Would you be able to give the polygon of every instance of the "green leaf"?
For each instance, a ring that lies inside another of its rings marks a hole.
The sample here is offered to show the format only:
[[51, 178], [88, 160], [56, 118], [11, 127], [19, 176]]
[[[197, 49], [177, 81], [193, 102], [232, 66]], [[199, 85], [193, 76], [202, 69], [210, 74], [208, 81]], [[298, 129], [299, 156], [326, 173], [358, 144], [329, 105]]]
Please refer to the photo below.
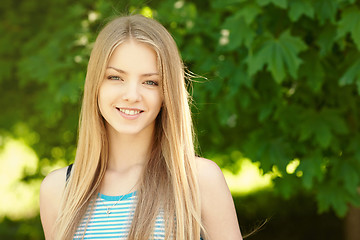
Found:
[[320, 63], [319, 55], [314, 51], [309, 51], [304, 54], [303, 53], [303, 58], [304, 64], [301, 65], [299, 71], [299, 77], [301, 78], [305, 78], [307, 84], [314, 92], [319, 93], [324, 83], [324, 78], [326, 75], [321, 62]]
[[238, 93], [239, 89], [241, 86], [245, 86], [249, 88], [251, 88], [251, 83], [252, 85], [251, 79], [244, 70], [240, 67], [236, 69], [236, 70], [233, 74], [229, 79], [229, 85], [230, 89], [229, 94], [231, 96], [233, 96]]
[[314, 1], [314, 7], [318, 20], [319, 18], [320, 25], [322, 25], [327, 21], [325, 20], [330, 20], [330, 22], [334, 24], [337, 11], [337, 8], [338, 6], [336, 1], [322, 0], [316, 0], [318, 1]]
[[318, 124], [316, 129], [315, 130], [314, 128], [315, 138], [317, 142], [322, 148], [326, 148], [330, 145], [332, 138], [332, 134], [330, 129], [328, 125], [324, 124], [320, 124], [318, 121], [319, 124]]
[[349, 132], [346, 121], [345, 122], [344, 117], [341, 116], [339, 111], [325, 108], [322, 112], [321, 114], [324, 121], [325, 122], [329, 125], [332, 130], [332, 132], [343, 135], [346, 134], [350, 133]]
[[249, 68], [249, 75], [251, 76], [261, 69], [267, 63], [267, 70], [271, 72], [272, 75], [276, 82], [281, 83], [286, 76], [287, 71], [293, 78], [297, 78], [297, 71], [302, 61], [298, 56], [299, 53], [307, 49], [306, 45], [301, 39], [297, 37], [292, 36], [288, 30], [283, 32], [278, 39], [271, 38], [263, 43], [259, 51], [254, 54], [249, 56], [247, 60]]
[[220, 9], [235, 5], [236, 4], [238, 4], [246, 1], [248, 0], [214, 0], [209, 2], [211, 2], [211, 7], [214, 9]]
[[246, 142], [244, 146], [244, 154], [253, 161], [261, 163], [261, 169], [263, 169], [264, 173], [270, 172], [273, 170], [273, 166], [277, 166], [277, 167], [280, 172], [286, 172], [286, 167], [289, 162], [291, 158], [291, 148], [289, 147], [289, 143], [284, 138], [280, 137], [275, 138], [267, 135], [268, 131], [273, 128], [269, 127], [268, 126], [267, 130], [258, 130], [253, 132], [250, 137]]
[[338, 23], [338, 31], [337, 35], [338, 37], [342, 37], [346, 35], [349, 32], [357, 47], [359, 51], [360, 49], [360, 11], [358, 7], [354, 6], [351, 7], [346, 9], [342, 11], [341, 18], [339, 22]]
[[[360, 147], [359, 149], [360, 143], [360, 135], [358, 132], [358, 134], [354, 136], [356, 137], [352, 137], [350, 143], [347, 147], [346, 149], [349, 153], [350, 152], [354, 154], [353, 160], [354, 159], [358, 165], [360, 165]], [[359, 167], [358, 169], [360, 169]]]
[[260, 122], [264, 122], [271, 114], [272, 112], [273, 114], [274, 106], [274, 102], [269, 102], [266, 104], [264, 104], [260, 110], [259, 116], [258, 118]]
[[219, 77], [223, 79], [226, 78], [232, 77], [233, 73], [236, 68], [234, 61], [230, 58], [229, 57], [222, 60], [218, 63], [218, 68], [217, 68], [219, 72]]
[[325, 124], [321, 115], [322, 114], [312, 110], [303, 113], [303, 116], [302, 123], [299, 127], [300, 131], [300, 141], [303, 141], [309, 139], [313, 136], [315, 137], [314, 141], [322, 147], [322, 148], [326, 148], [329, 146], [332, 136], [330, 128], [327, 124]]
[[355, 168], [347, 163], [342, 163], [338, 173], [342, 177], [344, 181], [345, 189], [349, 192], [351, 192], [356, 193], [359, 185], [359, 177], [358, 173]]
[[312, 19], [314, 18], [314, 9], [310, 0], [291, 0], [289, 3], [289, 7], [290, 9], [288, 13], [289, 13], [289, 18], [294, 22], [295, 22], [303, 15], [305, 15]]
[[322, 153], [318, 150], [314, 152], [313, 152], [300, 160], [300, 164], [297, 168], [296, 171], [302, 171], [303, 173], [302, 178], [303, 186], [308, 190], [312, 188], [314, 180], [316, 179], [319, 181], [323, 180], [324, 175], [324, 171], [322, 168], [323, 163], [322, 159], [323, 159]]
[[288, 8], [287, 7], [287, 0], [257, 0], [256, 2], [261, 6], [265, 6], [271, 3], [275, 4], [274, 5], [284, 9]]
[[207, 90], [211, 95], [213, 97], [217, 96], [218, 95], [222, 88], [221, 88], [223, 83], [222, 79], [218, 78], [213, 78], [215, 79], [212, 79], [208, 82], [207, 82], [205, 86]]
[[0, 59], [0, 67], [1, 65], [0, 72], [0, 84], [4, 79], [8, 79], [10, 78], [12, 73], [11, 69], [13, 68], [13, 63], [7, 60]]
[[344, 217], [348, 209], [347, 202], [349, 198], [348, 193], [343, 190], [345, 189], [343, 189], [331, 182], [328, 183], [323, 185], [317, 189], [317, 193], [316, 197], [319, 205], [319, 213], [321, 213], [327, 210], [331, 207], [335, 210], [335, 213], [340, 217]]
[[257, 5], [253, 3], [250, 3], [240, 8], [238, 12], [236, 14], [237, 16], [245, 18], [244, 19], [246, 24], [249, 25], [250, 25], [259, 14], [262, 13], [262, 9]]
[[275, 190], [279, 192], [286, 200], [299, 190], [299, 186], [298, 182], [299, 182], [297, 178], [291, 175], [286, 174], [282, 177], [276, 178], [273, 180], [275, 184]]
[[[219, 40], [219, 44], [224, 46], [225, 50], [231, 51], [238, 48], [244, 44], [245, 46], [249, 47], [255, 37], [255, 33], [246, 22], [245, 20], [242, 12], [239, 12], [234, 15], [227, 18], [222, 26], [222, 29], [225, 30], [222, 34], [221, 38]], [[222, 44], [222, 39], [224, 39], [224, 41]], [[226, 31], [227, 29], [228, 33]]]
[[324, 56], [331, 52], [331, 51], [336, 40], [336, 35], [337, 30], [336, 27], [330, 24], [323, 28], [323, 29], [319, 34], [317, 38], [316, 43], [320, 48], [320, 56]]
[[339, 85], [342, 86], [349, 85], [355, 83], [357, 84], [358, 93], [360, 94], [360, 59], [359, 59], [352, 65], [349, 67], [339, 80]]
[[300, 134], [300, 141], [304, 141], [313, 137], [316, 144], [320, 145], [324, 149], [330, 146], [334, 133], [343, 135], [348, 133], [348, 129], [346, 123], [338, 111], [334, 111], [334, 110], [326, 108], [319, 112], [313, 110], [309, 110], [303, 113], [301, 123], [303, 123], [299, 126]]
[[247, 57], [248, 71], [250, 76], [252, 76], [263, 68], [264, 65], [267, 64], [272, 54], [272, 45], [274, 40], [272, 35], [268, 34], [264, 34], [266, 35], [265, 40], [262, 44], [257, 52], [253, 53], [250, 48], [248, 59]]

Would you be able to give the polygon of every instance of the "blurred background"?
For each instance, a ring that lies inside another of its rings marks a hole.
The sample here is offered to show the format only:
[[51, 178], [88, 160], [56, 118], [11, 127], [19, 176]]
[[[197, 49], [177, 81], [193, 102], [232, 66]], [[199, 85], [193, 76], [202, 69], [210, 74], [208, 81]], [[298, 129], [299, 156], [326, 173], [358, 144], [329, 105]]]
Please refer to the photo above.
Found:
[[196, 74], [188, 88], [194, 98], [193, 115], [199, 144], [198, 153], [218, 163], [222, 168], [233, 195], [242, 232], [245, 236], [265, 223], [263, 227], [245, 239], [294, 240], [337, 239], [360, 240], [360, 198], [359, 194], [360, 168], [360, 1], [352, 0], [197, 0], [193, 1], [153, 0], [48, 0], [2, 0], [0, 6], [0, 232], [0, 239], [44, 239], [40, 222], [38, 194], [41, 181], [52, 170], [68, 165], [74, 160], [77, 137], [77, 127], [84, 81], [89, 55], [97, 33], [112, 16], [139, 13], [159, 20], [174, 36], [188, 70]]

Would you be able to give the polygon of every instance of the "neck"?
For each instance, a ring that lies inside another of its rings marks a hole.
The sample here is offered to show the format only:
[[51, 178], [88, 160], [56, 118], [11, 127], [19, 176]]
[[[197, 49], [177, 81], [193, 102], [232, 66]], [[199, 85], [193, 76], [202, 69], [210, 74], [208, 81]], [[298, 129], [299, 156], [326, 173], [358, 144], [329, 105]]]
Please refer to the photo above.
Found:
[[129, 168], [136, 165], [143, 165], [147, 162], [150, 155], [153, 140], [154, 128], [150, 128], [138, 134], [122, 134], [117, 132], [109, 126], [107, 126], [107, 131], [109, 146], [109, 150], [108, 169], [120, 172]]

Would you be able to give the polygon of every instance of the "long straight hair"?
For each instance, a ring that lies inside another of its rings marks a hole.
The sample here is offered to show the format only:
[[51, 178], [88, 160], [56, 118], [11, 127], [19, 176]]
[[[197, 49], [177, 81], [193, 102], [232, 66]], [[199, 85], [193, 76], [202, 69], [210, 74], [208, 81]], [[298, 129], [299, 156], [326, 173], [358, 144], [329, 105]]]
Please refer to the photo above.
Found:
[[108, 140], [106, 134], [104, 120], [101, 115], [97, 104], [99, 89], [104, 77], [106, 67], [112, 53], [117, 46], [130, 39], [146, 44], [152, 48], [157, 54], [157, 62], [162, 81], [161, 85], [163, 93], [163, 106], [157, 118], [151, 153], [143, 173], [137, 192], [138, 200], [128, 239], [147, 240], [152, 237], [155, 220], [160, 210], [164, 210], [166, 239], [173, 238], [180, 240], [198, 240], [202, 229], [201, 216], [200, 196], [197, 175], [193, 138], [194, 138], [189, 101], [190, 97], [186, 89], [183, 64], [175, 42], [167, 30], [155, 20], [138, 15], [117, 18], [108, 23], [99, 34], [94, 45], [89, 61], [85, 83], [84, 94], [79, 125], [79, 136], [77, 150], [72, 174], [65, 189], [54, 233], [54, 239], [72, 239], [92, 199], [96, 195], [107, 168], [108, 154]]

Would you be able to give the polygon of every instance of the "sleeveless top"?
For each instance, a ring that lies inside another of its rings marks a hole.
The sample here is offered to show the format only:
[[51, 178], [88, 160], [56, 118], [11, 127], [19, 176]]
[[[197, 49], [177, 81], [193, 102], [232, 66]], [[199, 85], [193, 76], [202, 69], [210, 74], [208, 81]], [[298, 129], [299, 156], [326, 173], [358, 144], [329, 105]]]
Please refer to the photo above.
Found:
[[[127, 240], [128, 233], [130, 229], [136, 206], [137, 200], [136, 192], [135, 192], [119, 196], [111, 196], [100, 194], [93, 200], [95, 202], [92, 210], [89, 203], [88, 209], [76, 231], [73, 239], [108, 239]], [[165, 230], [164, 213], [160, 211], [156, 219], [153, 234], [150, 239], [165, 239]], [[108, 207], [110, 212], [107, 213]], [[84, 234], [85, 227], [86, 229]]]
[[[74, 235], [74, 240], [83, 239], [127, 240], [128, 235], [136, 207], [137, 201], [136, 191], [125, 195], [117, 196], [110, 196], [99, 193], [95, 199], [90, 204]], [[165, 227], [164, 212], [161, 210], [158, 214], [155, 221], [153, 233], [149, 238], [156, 240], [160, 240], [165, 239]], [[67, 181], [71, 172], [72, 164], [67, 168], [66, 179]], [[109, 209], [110, 213], [106, 213]], [[204, 239], [200, 237], [200, 240]]]

